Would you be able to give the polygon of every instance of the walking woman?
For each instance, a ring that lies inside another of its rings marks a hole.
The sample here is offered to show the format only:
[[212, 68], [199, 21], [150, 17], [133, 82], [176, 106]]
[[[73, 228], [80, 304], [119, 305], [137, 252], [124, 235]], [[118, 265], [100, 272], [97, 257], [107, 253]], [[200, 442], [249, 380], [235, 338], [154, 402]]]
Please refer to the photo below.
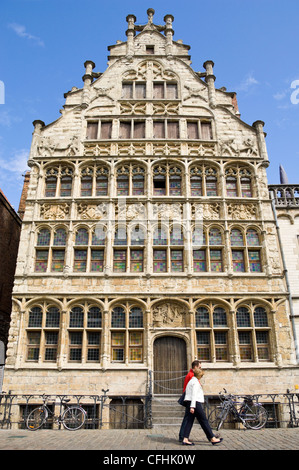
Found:
[[210, 426], [202, 405], [204, 402], [204, 397], [203, 390], [199, 381], [204, 374], [203, 369], [199, 369], [194, 371], [194, 376], [188, 383], [186, 389], [185, 402], [189, 411], [187, 418], [187, 422], [184, 431], [184, 438], [182, 444], [185, 445], [194, 445], [194, 443], [189, 440], [190, 433], [194, 422], [195, 417], [196, 417], [203, 430], [206, 435], [207, 439], [211, 442], [212, 445], [217, 445], [224, 439], [215, 437]]

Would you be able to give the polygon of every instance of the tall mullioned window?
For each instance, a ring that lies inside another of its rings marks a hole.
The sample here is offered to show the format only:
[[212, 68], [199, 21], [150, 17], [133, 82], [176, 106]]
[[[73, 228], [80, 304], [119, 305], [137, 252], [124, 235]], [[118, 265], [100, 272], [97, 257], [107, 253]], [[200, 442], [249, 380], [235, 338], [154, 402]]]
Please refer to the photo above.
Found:
[[259, 233], [258, 235], [257, 231], [251, 228], [247, 230], [245, 235], [240, 229], [234, 228], [231, 231], [230, 238], [232, 254], [233, 272], [246, 272], [257, 273], [262, 272], [261, 255], [261, 247]]
[[227, 320], [227, 314], [225, 309], [220, 306], [210, 304], [198, 307], [195, 314], [195, 322], [197, 346], [197, 358], [202, 361], [213, 362], [229, 361], [229, 343], [228, 339], [229, 331]]
[[111, 313], [111, 362], [129, 362], [127, 363], [143, 362], [143, 313], [141, 308], [137, 306], [115, 306]]
[[38, 233], [36, 244], [35, 269], [35, 272], [39, 273], [54, 272], [63, 272], [65, 261], [65, 254], [67, 239], [67, 234], [65, 228], [58, 228], [54, 231], [43, 227]]
[[240, 306], [236, 313], [236, 318], [238, 333], [239, 349], [241, 361], [246, 362], [259, 361], [272, 361], [270, 342], [270, 330], [267, 313], [264, 307], [258, 306]]

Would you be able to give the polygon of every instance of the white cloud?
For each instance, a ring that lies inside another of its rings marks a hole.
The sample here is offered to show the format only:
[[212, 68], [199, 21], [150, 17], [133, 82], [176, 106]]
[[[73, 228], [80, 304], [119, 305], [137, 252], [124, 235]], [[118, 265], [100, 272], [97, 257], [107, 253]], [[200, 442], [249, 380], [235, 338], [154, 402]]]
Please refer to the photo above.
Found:
[[243, 80], [236, 88], [237, 90], [242, 91], [248, 91], [254, 86], [259, 84], [259, 83], [254, 77], [252, 73], [249, 73]]
[[7, 160], [0, 158], [0, 168], [2, 175], [2, 177], [5, 176], [4, 173], [9, 177], [13, 177], [20, 176], [28, 169], [27, 163], [29, 155], [29, 151], [26, 149], [21, 149], [15, 153], [13, 157]]
[[26, 27], [22, 25], [15, 23], [11, 23], [7, 26], [11, 29], [20, 37], [23, 38], [28, 39], [34, 42], [38, 45], [40, 46], [44, 46], [45, 45], [43, 41], [38, 37], [31, 34], [26, 31]]

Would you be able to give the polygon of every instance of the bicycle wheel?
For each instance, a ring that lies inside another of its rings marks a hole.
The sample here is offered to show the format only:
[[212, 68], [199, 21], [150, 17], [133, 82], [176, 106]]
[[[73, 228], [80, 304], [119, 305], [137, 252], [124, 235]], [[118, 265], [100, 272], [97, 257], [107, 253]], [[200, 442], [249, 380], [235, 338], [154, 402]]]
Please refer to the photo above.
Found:
[[246, 427], [257, 430], [262, 428], [266, 425], [268, 416], [267, 417], [267, 412], [263, 406], [258, 404], [253, 404], [251, 405], [247, 405], [243, 418], [245, 422]]
[[74, 406], [67, 408], [64, 412], [62, 416], [62, 422], [64, 427], [68, 430], [77, 430], [81, 428], [84, 424], [86, 419], [86, 412], [81, 407], [77, 406]]
[[33, 431], [41, 428], [46, 421], [48, 416], [48, 413], [46, 409], [42, 407], [37, 407], [30, 412], [26, 420], [26, 426], [28, 429]]
[[226, 410], [221, 407], [217, 407], [213, 409], [209, 415], [208, 420], [210, 425], [212, 429], [218, 431], [221, 427], [226, 418], [227, 414], [227, 410]]

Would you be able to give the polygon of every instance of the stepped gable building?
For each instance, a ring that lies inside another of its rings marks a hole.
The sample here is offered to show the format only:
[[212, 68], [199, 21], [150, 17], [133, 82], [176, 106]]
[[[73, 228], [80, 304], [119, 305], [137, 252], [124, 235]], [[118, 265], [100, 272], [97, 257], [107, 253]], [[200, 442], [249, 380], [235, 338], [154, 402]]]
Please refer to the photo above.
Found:
[[298, 371], [287, 289], [274, 216], [268, 190], [266, 169], [269, 165], [262, 120], [249, 125], [241, 120], [235, 93], [216, 88], [212, 60], [205, 61], [201, 72], [192, 70], [188, 45], [174, 38], [172, 15], [165, 15], [163, 26], [153, 23], [154, 10], [148, 9], [148, 23], [139, 26], [134, 15], [127, 15], [126, 41], [110, 46], [109, 66], [104, 72], [97, 72], [92, 61], [86, 61], [82, 88], [73, 87], [66, 95], [61, 117], [48, 125], [35, 120], [29, 163], [31, 170], [22, 228], [13, 295], [13, 307], [3, 388], [16, 393], [81, 394], [97, 393], [108, 388], [111, 395], [137, 397], [145, 394], [150, 384], [154, 393], [181, 393], [181, 378], [194, 358], [199, 358], [207, 371], [205, 394], [217, 394], [224, 385], [231, 393], [254, 393], [283, 392], [292, 386]]

